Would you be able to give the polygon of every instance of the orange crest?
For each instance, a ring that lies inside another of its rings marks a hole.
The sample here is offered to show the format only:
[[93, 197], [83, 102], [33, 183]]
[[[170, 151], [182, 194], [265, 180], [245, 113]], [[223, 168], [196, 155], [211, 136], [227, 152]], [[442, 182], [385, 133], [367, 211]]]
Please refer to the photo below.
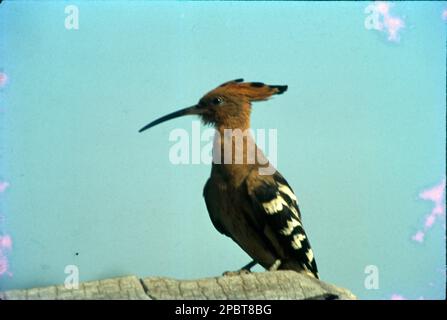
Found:
[[207, 94], [207, 95], [214, 94], [212, 95], [221, 94], [227, 96], [232, 96], [243, 97], [249, 100], [250, 102], [268, 100], [272, 95], [284, 93], [287, 89], [287, 85], [268, 85], [261, 82], [243, 82], [243, 78], [230, 81], [226, 82], [221, 85]]

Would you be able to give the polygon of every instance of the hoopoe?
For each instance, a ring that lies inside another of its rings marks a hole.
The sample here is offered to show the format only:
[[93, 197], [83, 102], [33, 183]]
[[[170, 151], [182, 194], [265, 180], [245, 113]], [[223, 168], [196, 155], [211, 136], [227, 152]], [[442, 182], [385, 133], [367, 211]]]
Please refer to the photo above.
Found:
[[[276, 170], [269, 174], [261, 174], [260, 170], [271, 165], [258, 147], [249, 133], [242, 136], [243, 143], [238, 143], [236, 135], [227, 133], [238, 129], [242, 132], [247, 132], [250, 127], [251, 102], [267, 100], [273, 95], [284, 93], [289, 88], [285, 85], [268, 85], [258, 82], [243, 82], [243, 78], [226, 82], [203, 96], [196, 105], [166, 115], [148, 124], [138, 131], [141, 132], [165, 121], [185, 115], [199, 115], [204, 124], [211, 124], [217, 130], [213, 145], [213, 160], [211, 174], [204, 188], [203, 195], [212, 223], [218, 231], [234, 240], [253, 260], [239, 271], [249, 271], [257, 263], [269, 270], [293, 270], [307, 273], [318, 278], [318, 271], [313, 252], [301, 221], [301, 215], [294, 192], [282, 175]], [[248, 152], [250, 145], [254, 145], [255, 157]], [[242, 161], [235, 161], [237, 156], [242, 150]]]

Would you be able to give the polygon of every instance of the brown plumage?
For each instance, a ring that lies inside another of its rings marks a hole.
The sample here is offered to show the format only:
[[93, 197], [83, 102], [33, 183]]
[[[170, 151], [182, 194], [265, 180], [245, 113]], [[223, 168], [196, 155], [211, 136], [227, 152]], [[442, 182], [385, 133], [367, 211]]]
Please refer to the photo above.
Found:
[[[211, 175], [205, 186], [203, 194], [212, 223], [219, 232], [231, 238], [257, 263], [268, 269], [287, 269], [306, 272], [318, 278], [316, 262], [306, 234], [303, 227], [296, 197], [291, 187], [278, 171], [274, 170], [272, 174], [260, 174], [261, 170], [271, 165], [246, 130], [250, 128], [251, 103], [266, 100], [276, 94], [281, 94], [287, 90], [287, 86], [269, 85], [258, 82], [244, 82], [241, 78], [223, 84], [204, 95], [196, 105], [172, 113], [156, 120], [143, 127], [140, 132], [160, 123], [180, 116], [195, 114], [200, 116], [204, 123], [214, 126], [216, 130], [213, 151], [213, 161]], [[251, 263], [247, 266], [248, 270], [255, 263]]]

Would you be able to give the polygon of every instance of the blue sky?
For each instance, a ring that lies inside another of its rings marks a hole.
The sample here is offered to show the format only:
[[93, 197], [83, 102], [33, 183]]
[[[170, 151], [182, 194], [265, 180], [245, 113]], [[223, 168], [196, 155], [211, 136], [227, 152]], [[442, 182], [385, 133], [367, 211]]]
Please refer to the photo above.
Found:
[[[445, 63], [446, 21], [441, 18], [447, 2], [396, 2], [388, 12], [404, 22], [397, 41], [389, 41], [387, 32], [365, 28], [365, 9], [371, 2], [292, 3], [176, 2], [4, 2], [0, 5], [0, 69], [9, 79], [0, 89], [1, 162], [0, 180], [10, 184], [0, 195], [0, 235], [10, 235], [13, 247], [4, 251], [11, 273], [0, 276], [0, 289], [22, 288], [63, 283], [65, 265], [78, 265], [81, 281], [128, 274], [196, 278], [220, 275], [223, 271], [238, 269], [250, 258], [229, 239], [218, 233], [210, 222], [201, 193], [211, 168], [207, 164], [174, 165], [169, 162], [169, 133], [178, 127], [191, 131], [192, 116], [174, 120], [139, 135], [137, 130], [163, 114], [194, 104], [205, 93], [225, 81], [241, 77], [249, 81], [289, 85], [286, 94], [253, 106], [252, 127], [278, 130], [278, 168], [298, 195], [305, 227], [313, 247], [322, 279], [348, 288], [363, 299], [389, 299], [393, 293], [411, 299], [445, 299], [445, 214], [427, 231], [422, 244], [411, 238], [422, 226], [434, 203], [419, 198], [419, 193], [440, 183], [445, 176]], [[74, 4], [79, 8], [79, 30], [65, 29], [65, 5]], [[378, 266], [380, 288], [367, 290], [364, 285], [367, 265]]]

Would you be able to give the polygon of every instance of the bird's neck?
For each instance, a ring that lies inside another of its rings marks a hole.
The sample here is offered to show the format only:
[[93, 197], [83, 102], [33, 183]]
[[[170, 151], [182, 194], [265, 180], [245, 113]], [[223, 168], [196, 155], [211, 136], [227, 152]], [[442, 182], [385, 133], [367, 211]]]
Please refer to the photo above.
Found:
[[232, 129], [221, 126], [216, 128], [216, 133], [214, 138], [213, 151], [213, 167], [212, 172], [219, 174], [230, 181], [235, 185], [239, 185], [247, 176], [252, 170], [265, 165], [268, 161], [261, 149], [258, 148], [248, 126]]

